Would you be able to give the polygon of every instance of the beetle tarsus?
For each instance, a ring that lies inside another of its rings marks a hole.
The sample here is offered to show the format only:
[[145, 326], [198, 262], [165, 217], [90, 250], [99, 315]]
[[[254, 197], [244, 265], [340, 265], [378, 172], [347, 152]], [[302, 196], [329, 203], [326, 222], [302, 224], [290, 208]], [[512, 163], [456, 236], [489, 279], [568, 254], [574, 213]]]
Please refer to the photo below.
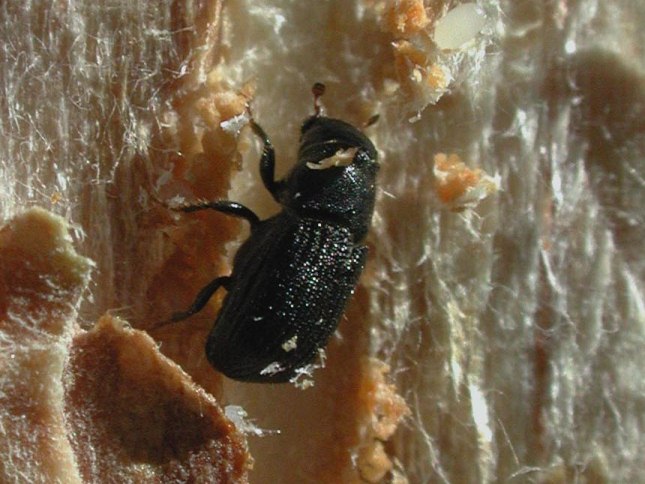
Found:
[[380, 114], [375, 114], [371, 116], [364, 125], [364, 128], [367, 128], [372, 126], [378, 122], [380, 118]]
[[169, 323], [175, 323], [186, 319], [202, 310], [216, 291], [221, 287], [227, 288], [231, 280], [231, 276], [222, 276], [215, 279], [201, 289], [191, 306], [186, 311], [174, 313], [168, 322]]

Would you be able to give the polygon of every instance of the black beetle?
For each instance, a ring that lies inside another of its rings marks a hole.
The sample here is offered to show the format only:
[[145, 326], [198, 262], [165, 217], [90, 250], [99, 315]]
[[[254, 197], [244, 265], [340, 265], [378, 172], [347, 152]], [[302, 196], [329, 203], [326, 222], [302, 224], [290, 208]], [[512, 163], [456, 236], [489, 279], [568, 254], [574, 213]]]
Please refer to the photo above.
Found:
[[375, 181], [378, 169], [377, 153], [371, 141], [361, 131], [343, 121], [321, 115], [318, 99], [325, 87], [317, 83], [313, 88], [315, 113], [302, 124], [297, 164], [283, 180], [274, 180], [274, 149], [262, 128], [251, 120], [251, 128], [264, 142], [260, 163], [260, 172], [264, 185], [284, 209], [274, 216], [262, 221], [248, 208], [232, 201], [216, 201], [176, 208], [185, 212], [212, 209], [246, 219], [251, 225], [250, 236], [237, 251], [231, 275], [215, 279], [202, 289], [189, 310], [173, 315], [172, 321], [182, 320], [202, 309], [216, 290], [222, 286], [228, 291], [219, 314], [206, 342], [206, 355], [213, 367], [232, 379], [253, 382], [285, 382], [297, 378], [298, 370], [310, 364], [335, 330], [347, 301], [352, 294], [365, 262], [368, 249], [362, 243], [371, 222], [375, 196]]

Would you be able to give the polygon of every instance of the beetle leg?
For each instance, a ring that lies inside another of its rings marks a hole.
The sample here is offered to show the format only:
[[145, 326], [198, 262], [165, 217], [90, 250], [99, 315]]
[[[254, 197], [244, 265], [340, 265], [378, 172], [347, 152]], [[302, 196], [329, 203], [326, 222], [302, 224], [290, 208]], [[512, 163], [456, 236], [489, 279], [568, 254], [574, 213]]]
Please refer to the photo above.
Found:
[[215, 200], [217, 201], [206, 202], [172, 208], [173, 210], [182, 211], [188, 213], [206, 209], [211, 209], [230, 215], [246, 219], [253, 228], [260, 220], [258, 216], [251, 210], [245, 206], [236, 202], [225, 200]]
[[228, 288], [231, 280], [231, 276], [223, 276], [215, 279], [201, 289], [191, 306], [186, 311], [174, 313], [168, 322], [171, 323], [182, 321], [202, 310], [219, 287], [223, 287]]
[[252, 119], [250, 122], [251, 127], [256, 135], [263, 141], [263, 149], [260, 161], [260, 173], [264, 184], [275, 200], [279, 202], [280, 194], [284, 183], [275, 180], [275, 152], [272, 143], [263, 129]]

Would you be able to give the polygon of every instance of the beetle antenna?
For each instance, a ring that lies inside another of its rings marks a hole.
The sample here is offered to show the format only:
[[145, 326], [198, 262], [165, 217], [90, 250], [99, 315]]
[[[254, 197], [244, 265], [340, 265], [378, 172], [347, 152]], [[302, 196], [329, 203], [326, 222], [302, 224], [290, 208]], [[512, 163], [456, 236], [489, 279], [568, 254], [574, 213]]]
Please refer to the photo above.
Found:
[[323, 83], [315, 82], [312, 88], [312, 93], [314, 97], [313, 103], [314, 107], [314, 112], [316, 117], [324, 115], [324, 110], [320, 102], [320, 99], [325, 92], [326, 87]]

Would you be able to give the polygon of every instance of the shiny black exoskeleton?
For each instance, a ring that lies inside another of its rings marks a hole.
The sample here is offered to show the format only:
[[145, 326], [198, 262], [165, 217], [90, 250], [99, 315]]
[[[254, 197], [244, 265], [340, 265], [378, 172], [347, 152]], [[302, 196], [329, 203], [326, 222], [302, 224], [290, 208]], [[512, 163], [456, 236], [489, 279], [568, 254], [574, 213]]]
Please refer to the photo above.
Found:
[[202, 309], [216, 290], [222, 285], [228, 292], [206, 344], [207, 358], [214, 368], [233, 379], [252, 382], [282, 382], [293, 380], [299, 370], [312, 362], [336, 328], [348, 299], [352, 294], [365, 262], [367, 249], [362, 243], [371, 222], [375, 195], [375, 181], [378, 168], [376, 151], [370, 140], [356, 128], [346, 122], [321, 116], [316, 101], [317, 113], [302, 124], [298, 163], [282, 181], [274, 180], [274, 150], [264, 131], [251, 120], [251, 127], [264, 143], [260, 164], [261, 177], [266, 187], [283, 208], [279, 214], [262, 221], [248, 208], [232, 201], [217, 201], [179, 208], [187, 213], [203, 209], [213, 209], [246, 219], [251, 224], [251, 234], [236, 253], [232, 275], [217, 278], [201, 290], [191, 308], [172, 317], [173, 322], [183, 319]]

